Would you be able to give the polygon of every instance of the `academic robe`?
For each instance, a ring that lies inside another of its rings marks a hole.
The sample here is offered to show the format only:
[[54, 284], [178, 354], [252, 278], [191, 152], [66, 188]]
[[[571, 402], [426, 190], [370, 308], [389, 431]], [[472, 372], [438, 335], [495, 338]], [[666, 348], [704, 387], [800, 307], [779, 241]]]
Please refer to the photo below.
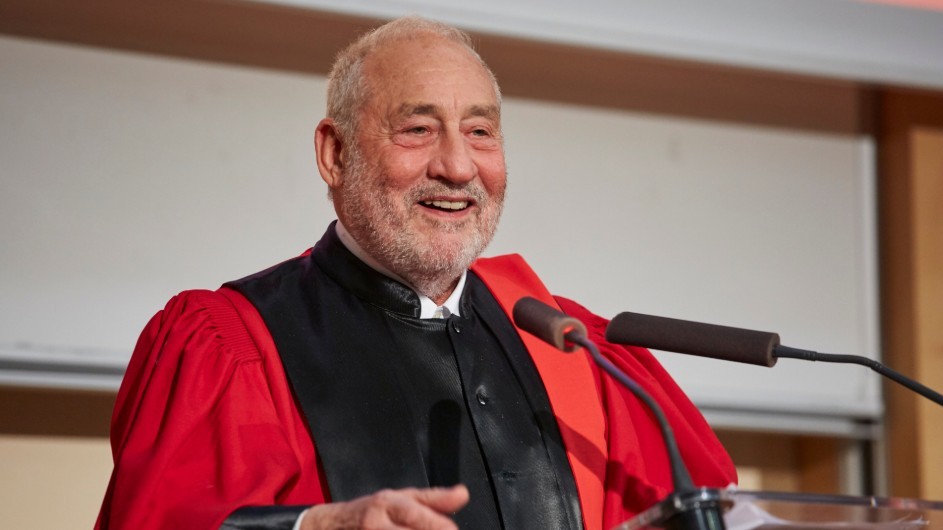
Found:
[[[317, 450], [270, 334], [256, 308], [235, 290], [225, 287], [215, 291], [187, 291], [174, 298], [147, 325], [138, 342], [119, 393], [112, 421], [111, 439], [115, 465], [96, 528], [217, 528], [233, 511], [246, 506], [285, 505], [305, 506], [331, 501]], [[585, 354], [565, 355], [526, 333], [519, 331], [547, 390], [577, 486], [585, 527], [590, 530], [608, 529], [656, 503], [671, 491], [670, 472], [661, 435], [650, 412], [638, 400], [597, 368]], [[538, 298], [583, 321], [604, 355], [633, 378], [663, 406], [696, 485], [719, 487], [735, 481], [734, 466], [702, 416], [650, 353], [643, 349], [609, 344], [603, 339], [607, 322], [566, 298], [553, 297], [518, 255], [476, 261], [471, 272], [481, 278], [507, 314], [522, 295]]]

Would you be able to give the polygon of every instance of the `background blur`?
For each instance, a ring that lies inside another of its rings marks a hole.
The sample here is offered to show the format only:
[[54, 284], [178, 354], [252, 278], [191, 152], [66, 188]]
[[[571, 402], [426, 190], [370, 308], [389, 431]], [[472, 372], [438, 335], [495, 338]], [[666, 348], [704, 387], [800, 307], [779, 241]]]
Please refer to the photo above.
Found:
[[[0, 507], [9, 528], [86, 528], [92, 525], [111, 470], [108, 425], [117, 386], [138, 332], [167, 299], [185, 288], [215, 288], [310, 248], [334, 216], [312, 154], [313, 128], [323, 114], [326, 72], [337, 49], [380, 21], [414, 12], [469, 29], [503, 88], [510, 190], [505, 215], [489, 254], [521, 252], [554, 292], [577, 300], [603, 316], [633, 311], [779, 332], [785, 345], [875, 357], [937, 389], [943, 388], [943, 281], [943, 93], [943, 12], [937, 2], [870, 2], [842, 0], [583, 1], [439, 1], [235, 0], [95, 1], [0, 0], [0, 464]], [[782, 361], [772, 370], [658, 353], [669, 370], [705, 413], [732, 453], [746, 488], [833, 493], [871, 493], [943, 499], [943, 447], [943, 413], [930, 403], [885, 386], [864, 368]]]

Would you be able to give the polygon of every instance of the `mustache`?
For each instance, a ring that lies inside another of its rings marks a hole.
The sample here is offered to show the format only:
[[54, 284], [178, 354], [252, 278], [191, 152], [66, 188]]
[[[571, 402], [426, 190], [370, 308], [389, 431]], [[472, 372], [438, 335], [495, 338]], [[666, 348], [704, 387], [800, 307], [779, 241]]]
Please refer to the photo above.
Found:
[[441, 196], [460, 195], [471, 199], [478, 204], [482, 204], [488, 201], [488, 195], [480, 183], [474, 182], [459, 184], [438, 181], [420, 184], [409, 190], [405, 197], [408, 203], [414, 203], [426, 198], [433, 196]]

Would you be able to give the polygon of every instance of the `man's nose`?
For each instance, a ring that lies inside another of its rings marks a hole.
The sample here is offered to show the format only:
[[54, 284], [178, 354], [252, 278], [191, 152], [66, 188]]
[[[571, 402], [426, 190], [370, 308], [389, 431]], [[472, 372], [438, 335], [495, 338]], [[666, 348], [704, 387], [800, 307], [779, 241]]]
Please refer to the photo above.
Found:
[[465, 138], [459, 132], [442, 135], [438, 147], [429, 167], [430, 177], [443, 179], [456, 183], [463, 183], [473, 180], [477, 175], [477, 167], [474, 160], [472, 151]]

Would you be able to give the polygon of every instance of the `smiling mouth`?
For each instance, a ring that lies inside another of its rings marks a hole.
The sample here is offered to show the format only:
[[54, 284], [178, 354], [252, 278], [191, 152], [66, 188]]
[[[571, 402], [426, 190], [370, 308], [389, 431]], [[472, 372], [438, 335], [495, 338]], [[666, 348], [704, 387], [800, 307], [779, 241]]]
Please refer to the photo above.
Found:
[[458, 201], [434, 200], [424, 200], [419, 203], [423, 206], [428, 208], [446, 212], [455, 212], [464, 210], [468, 208], [470, 204], [470, 202], [466, 200]]

